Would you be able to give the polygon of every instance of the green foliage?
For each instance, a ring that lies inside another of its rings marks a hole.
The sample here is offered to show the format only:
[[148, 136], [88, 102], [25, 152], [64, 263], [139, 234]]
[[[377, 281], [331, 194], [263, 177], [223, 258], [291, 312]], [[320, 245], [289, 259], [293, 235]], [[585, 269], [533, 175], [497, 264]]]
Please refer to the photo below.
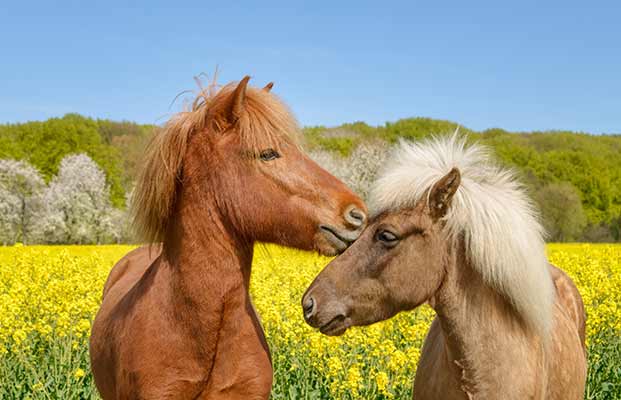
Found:
[[[334, 151], [347, 157], [360, 143], [378, 139], [392, 144], [403, 138], [414, 140], [437, 134], [451, 134], [459, 127], [459, 132], [466, 134], [474, 141], [480, 141], [492, 147], [501, 162], [516, 169], [534, 197], [541, 199], [537, 193], [552, 184], [566, 183], [574, 187], [583, 207], [575, 209], [577, 213], [586, 215], [587, 227], [583, 234], [574, 232], [563, 236], [565, 240], [588, 239], [593, 236], [603, 240], [620, 240], [621, 202], [621, 135], [593, 135], [564, 131], [557, 131], [512, 133], [498, 128], [477, 132], [449, 121], [420, 118], [408, 118], [373, 128], [365, 123], [344, 124], [336, 128], [313, 127], [305, 128], [304, 132], [311, 149]], [[349, 135], [343, 135], [342, 131], [348, 131]], [[581, 221], [577, 226], [585, 227]]]
[[132, 190], [135, 180], [138, 175], [144, 151], [152, 135], [157, 127], [153, 125], [141, 125], [131, 122], [124, 121], [118, 122], [107, 120], [97, 120], [99, 132], [105, 143], [115, 149], [118, 153], [122, 155], [122, 172], [121, 181], [124, 189], [128, 192]]
[[325, 150], [336, 152], [343, 156], [348, 156], [356, 146], [358, 141], [354, 139], [348, 137], [340, 138], [318, 138], [316, 144], [321, 148]]
[[95, 400], [100, 399], [91, 374], [87, 338], [80, 338], [64, 337], [48, 343], [44, 340], [36, 340], [37, 351], [16, 351], [0, 356], [0, 399], [91, 399]]
[[75, 114], [68, 114], [61, 118], [54, 118], [41, 122], [31, 122], [20, 124], [14, 124], [0, 125], [0, 159], [10, 158], [27, 161], [39, 170], [48, 182], [57, 173], [60, 162], [64, 156], [77, 153], [86, 153], [105, 171], [111, 194], [111, 200], [116, 207], [123, 207], [125, 202], [125, 191], [121, 183], [122, 167], [122, 157], [117, 149], [105, 143], [100, 134], [97, 122], [91, 119]]
[[550, 131], [542, 132], [515, 134], [505, 133], [488, 138], [484, 133], [482, 140], [493, 147], [502, 161], [517, 168], [535, 192], [550, 183], [568, 182], [577, 189], [590, 225], [609, 224], [621, 214], [621, 136], [596, 136], [578, 133]]
[[[499, 128], [477, 132], [450, 121], [425, 118], [407, 118], [377, 126], [371, 126], [363, 122], [346, 123], [332, 128], [321, 126], [303, 128], [304, 144], [309, 150], [326, 150], [348, 157], [360, 144], [381, 141], [395, 144], [401, 138], [414, 140], [434, 134], [453, 133], [459, 126], [459, 131], [492, 147], [502, 162], [517, 169], [535, 198], [540, 190], [550, 184], [569, 183], [577, 190], [587, 222], [586, 230], [581, 239], [593, 237], [621, 239], [621, 136], [607, 135], [598, 136], [581, 133], [558, 131], [511, 133]], [[53, 118], [46, 121], [18, 124], [0, 125], [0, 159], [7, 158], [26, 160], [40, 170], [47, 181], [57, 172], [61, 160], [66, 154], [85, 152], [105, 171], [111, 190], [111, 200], [116, 207], [125, 207], [125, 193], [130, 191], [137, 176], [144, 148], [157, 127], [152, 125], [142, 125], [125, 121], [95, 120], [75, 114], [68, 114], [61, 118]]]
[[308, 149], [320, 149], [334, 152], [346, 157], [366, 138], [377, 136], [377, 128], [372, 127], [363, 122], [356, 122], [349, 124], [344, 124], [336, 128], [314, 127], [310, 127], [304, 128], [303, 132], [305, 140], [305, 144]]
[[578, 192], [570, 183], [562, 182], [564, 183], [552, 183], [545, 186], [536, 192], [535, 198], [544, 217], [544, 225], [548, 234], [548, 239], [555, 242], [572, 241], [577, 240], [584, 229], [586, 225], [586, 219]]
[[384, 130], [385, 139], [391, 142], [395, 142], [401, 138], [413, 140], [422, 138], [430, 135], [452, 133], [457, 129], [464, 134], [471, 134], [472, 131], [454, 122], [442, 120], [436, 120], [428, 118], [411, 118], [399, 120], [393, 123], [386, 123]]
[[591, 343], [588, 350], [588, 359], [589, 364], [585, 397], [586, 400], [597, 399], [615, 400], [621, 398], [621, 337], [615, 332], [600, 332], [596, 337], [591, 339]]

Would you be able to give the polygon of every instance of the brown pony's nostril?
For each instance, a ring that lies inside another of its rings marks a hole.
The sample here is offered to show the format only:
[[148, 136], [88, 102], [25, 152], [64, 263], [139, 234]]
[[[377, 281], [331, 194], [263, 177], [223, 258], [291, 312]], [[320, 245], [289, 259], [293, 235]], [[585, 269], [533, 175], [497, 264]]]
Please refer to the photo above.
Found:
[[304, 316], [306, 319], [310, 318], [314, 314], [315, 308], [315, 302], [312, 296], [309, 296], [303, 300], [303, 308]]
[[346, 221], [353, 226], [357, 228], [363, 226], [366, 221], [366, 214], [357, 207], [353, 205], [348, 207], [346, 211], [344, 216]]

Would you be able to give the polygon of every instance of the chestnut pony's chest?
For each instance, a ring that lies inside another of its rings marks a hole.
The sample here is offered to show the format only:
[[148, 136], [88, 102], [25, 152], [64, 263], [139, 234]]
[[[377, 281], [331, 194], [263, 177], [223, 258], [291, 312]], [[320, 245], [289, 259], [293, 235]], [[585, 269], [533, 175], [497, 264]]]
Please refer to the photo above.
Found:
[[[269, 399], [272, 382], [272, 367], [268, 347], [257, 317], [252, 308], [248, 309], [244, 308], [231, 310], [223, 316], [222, 325], [217, 333], [218, 341], [212, 365], [207, 359], [198, 356], [196, 350], [205, 338], [198, 336], [194, 338], [182, 337], [173, 331], [164, 335], [166, 343], [154, 343], [148, 340], [140, 340], [146, 347], [149, 342], [152, 348], [160, 351], [151, 351], [141, 346], [140, 357], [131, 357], [135, 360], [145, 360], [145, 354], [149, 361], [140, 365], [133, 363], [127, 368], [121, 368], [118, 372], [119, 393], [129, 394], [127, 398], [139, 398], [220, 399]], [[127, 349], [126, 353], [132, 354], [137, 348]]]
[[[268, 347], [257, 316], [245, 287], [241, 285], [222, 293], [212, 292], [207, 303], [213, 311], [206, 313], [183, 311], [161, 300], [171, 297], [165, 285], [158, 286], [158, 282], [168, 282], [171, 278], [165, 275], [166, 270], [153, 270], [153, 285], [130, 307], [120, 307], [132, 285], [133, 274], [125, 274], [108, 290], [102, 307], [94, 323], [91, 345], [91, 356], [94, 376], [102, 397], [106, 399], [136, 398], [217, 399], [268, 399], [271, 387], [272, 371]], [[185, 322], [177, 320], [182, 315]]]
[[254, 308], [248, 299], [244, 305], [227, 314], [224, 319], [219, 339], [213, 367], [206, 388], [198, 398], [204, 399], [268, 399], [272, 384], [272, 365], [268, 346], [262, 329]]

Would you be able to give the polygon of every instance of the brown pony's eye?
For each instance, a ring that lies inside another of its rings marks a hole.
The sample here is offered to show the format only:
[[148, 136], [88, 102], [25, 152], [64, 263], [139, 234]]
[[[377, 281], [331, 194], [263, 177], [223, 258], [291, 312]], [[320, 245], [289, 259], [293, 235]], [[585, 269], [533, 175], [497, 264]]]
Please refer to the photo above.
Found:
[[396, 234], [388, 230], [383, 229], [378, 231], [375, 236], [377, 240], [387, 247], [394, 247], [399, 241], [399, 239]]
[[263, 161], [271, 161], [273, 160], [281, 157], [279, 153], [275, 150], [271, 148], [270, 148], [260, 152], [259, 158]]

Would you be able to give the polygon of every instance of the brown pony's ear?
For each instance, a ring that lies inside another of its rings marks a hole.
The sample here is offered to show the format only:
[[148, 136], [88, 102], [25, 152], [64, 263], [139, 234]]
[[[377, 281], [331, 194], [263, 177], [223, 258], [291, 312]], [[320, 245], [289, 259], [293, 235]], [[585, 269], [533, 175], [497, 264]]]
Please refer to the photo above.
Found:
[[438, 181], [432, 188], [429, 197], [429, 208], [431, 216], [435, 220], [439, 219], [445, 216], [450, 205], [451, 201], [459, 186], [461, 181], [461, 176], [459, 170], [456, 168], [452, 168], [450, 172]]
[[240, 117], [245, 107], [246, 97], [246, 91], [248, 83], [250, 76], [245, 76], [239, 83], [231, 95], [231, 97], [226, 107], [225, 112], [227, 118], [230, 123], [236, 122]]
[[263, 89], [264, 91], [269, 92], [270, 92], [274, 85], [274, 83], [273, 82], [269, 82]]

